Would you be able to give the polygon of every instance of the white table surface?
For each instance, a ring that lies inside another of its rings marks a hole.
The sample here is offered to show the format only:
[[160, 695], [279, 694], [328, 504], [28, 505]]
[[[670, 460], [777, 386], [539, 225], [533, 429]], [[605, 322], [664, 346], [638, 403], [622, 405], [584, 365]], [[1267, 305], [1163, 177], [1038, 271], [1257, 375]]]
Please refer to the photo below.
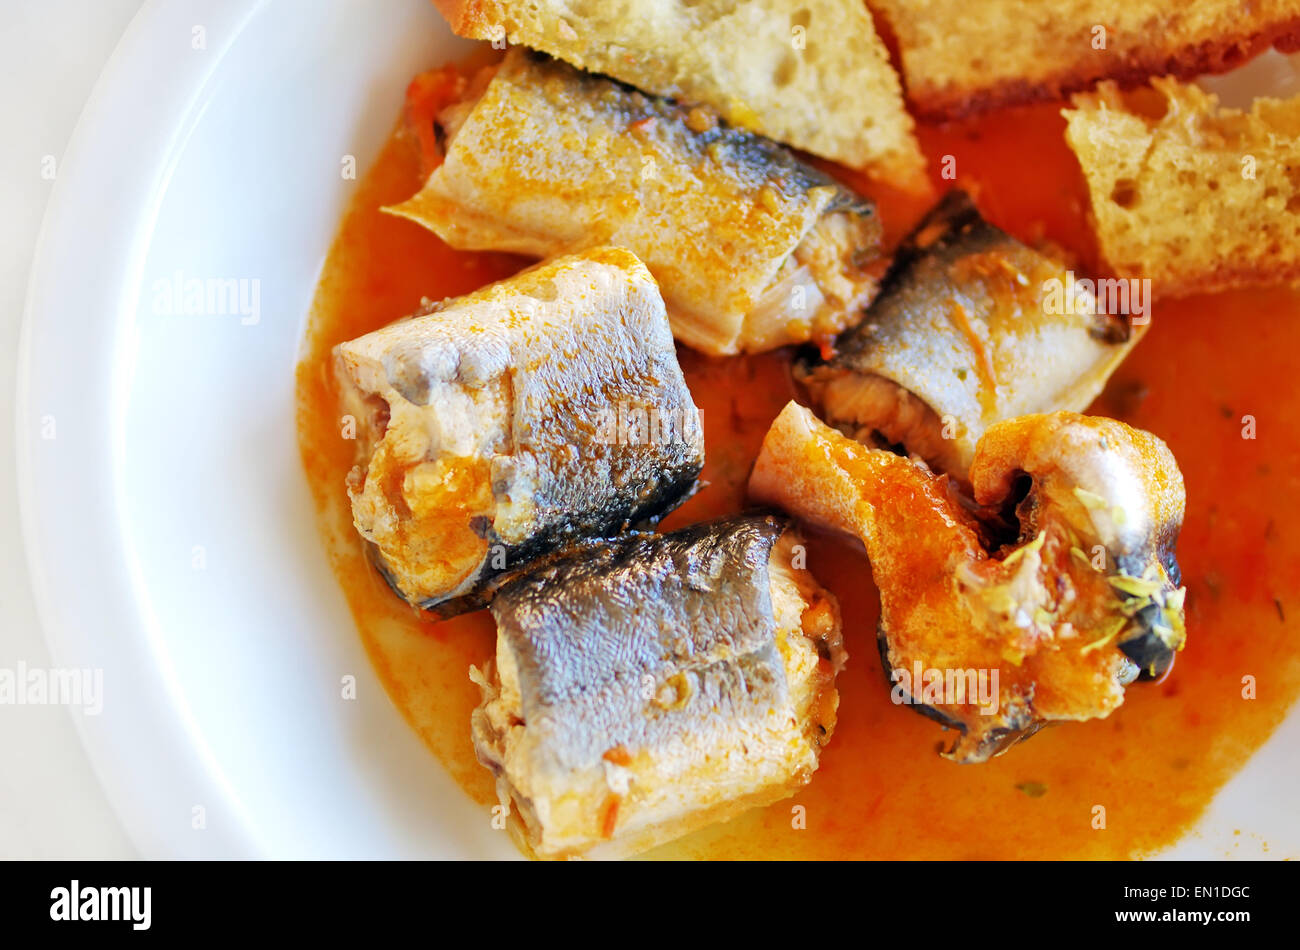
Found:
[[[4, 146], [0, 151], [0, 350], [0, 668], [48, 667], [49, 659], [32, 600], [20, 534], [15, 477], [14, 440], [15, 359], [31, 260], [52, 182], [41, 178], [44, 156], [54, 156], [56, 168], [82, 109], [107, 59], [143, 0], [4, 0], [0, 5], [0, 117]], [[0, 705], [0, 858], [127, 858], [137, 856], [97, 783], [65, 707]]]

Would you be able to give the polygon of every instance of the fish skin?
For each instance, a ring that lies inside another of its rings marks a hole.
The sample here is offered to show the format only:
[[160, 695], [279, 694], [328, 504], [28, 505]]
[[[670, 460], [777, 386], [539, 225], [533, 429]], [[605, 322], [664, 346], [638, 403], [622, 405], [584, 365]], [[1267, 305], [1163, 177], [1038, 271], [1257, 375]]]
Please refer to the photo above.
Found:
[[[551, 824], [559, 802], [602, 797], [609, 750], [621, 749], [629, 765], [647, 764], [631, 783], [646, 809], [668, 808], [655, 822], [692, 822], [692, 813], [785, 797], [809, 777], [834, 722], [793, 724], [792, 692], [781, 644], [782, 635], [772, 597], [771, 561], [775, 547], [792, 528], [788, 518], [758, 513], [690, 526], [668, 535], [640, 534], [597, 545], [517, 577], [504, 584], [490, 606], [498, 628], [497, 666], [510, 665], [517, 688], [522, 735], [506, 741], [493, 728], [486, 701], [473, 715], [473, 736], [479, 759]], [[581, 852], [598, 843], [549, 826], [530, 843], [542, 856]], [[833, 675], [844, 663], [837, 618], [833, 635], [823, 645]], [[708, 763], [717, 763], [705, 786], [693, 787], [690, 775]], [[644, 805], [645, 797], [678, 798], [669, 805]], [[654, 833], [650, 844], [684, 832]]]
[[[961, 734], [961, 738], [941, 754], [962, 764], [975, 764], [987, 761], [1004, 753], [1013, 746], [1031, 737], [1052, 723], [1035, 717], [1032, 709], [1023, 697], [1016, 697], [1000, 709], [998, 725], [968, 736], [968, 725], [963, 719], [950, 715], [940, 708], [926, 704], [910, 692], [902, 688], [905, 703], [921, 715]], [[889, 635], [882, 620], [877, 627], [877, 650], [887, 681], [894, 683], [895, 666], [892, 661]]]
[[[506, 43], [540, 50], [590, 72], [608, 75], [653, 94], [712, 107], [731, 123], [909, 190], [924, 192], [927, 183], [916, 181], [925, 165], [910, 116], [904, 108], [898, 77], [865, 6], [832, 0], [657, 0], [654, 4], [534, 0], [434, 0], [456, 34], [476, 39], [500, 39], [504, 23]], [[797, 55], [799, 69], [790, 71], [799, 21], [816, 23], [817, 57]], [[556, 19], [575, 12], [581, 21], [572, 32]]]
[[[467, 117], [456, 126], [444, 159], [417, 196], [386, 210], [412, 219], [462, 249], [507, 251], [539, 257], [567, 253], [595, 244], [620, 244], [640, 255], [661, 285], [675, 334], [688, 345], [717, 356], [759, 350], [833, 334], [844, 328], [875, 292], [885, 268], [881, 227], [874, 205], [772, 141], [719, 122], [695, 132], [687, 123], [690, 109], [516, 47], [506, 57]], [[755, 312], [821, 221], [843, 214], [852, 222], [849, 244], [834, 255], [834, 275], [817, 281], [826, 298], [784, 308], [777, 327], [756, 340], [746, 338], [746, 318]]]
[[[518, 659], [525, 721], [545, 723], [544, 767], [562, 772], [591, 765], [611, 746], [653, 747], [707, 725], [731, 706], [761, 709], [784, 702], [787, 692], [773, 640], [775, 629], [766, 568], [772, 546], [789, 524], [783, 519], [764, 517], [695, 525], [669, 535], [644, 535], [591, 550], [513, 580], [499, 591], [490, 609], [507, 644]], [[649, 704], [639, 691], [645, 675], [654, 678], [655, 690], [685, 668], [704, 672], [707, 683], [675, 721], [644, 718]], [[621, 690], [619, 680], [635, 676], [636, 690]], [[747, 702], [738, 693], [749, 686]]]
[[[983, 219], [967, 194], [954, 189], [926, 216], [900, 249], [878, 295], [859, 322], [837, 337], [831, 359], [809, 349], [796, 358], [792, 371], [828, 423], [867, 444], [901, 444], [936, 469], [963, 479], [981, 434], [994, 422], [1035, 412], [1082, 411], [1097, 396], [1109, 376], [1136, 343], [1145, 329], [1108, 315], [1047, 313], [1043, 291], [1049, 280], [1067, 281], [1067, 266], [1027, 246]], [[864, 393], [862, 386], [883, 379], [892, 385], [882, 392]], [[1097, 298], [1080, 287], [1079, 306], [1097, 308]], [[889, 418], [902, 402], [899, 420]]]
[[[662, 301], [648, 272], [632, 253], [619, 248], [600, 248], [547, 263], [337, 347], [339, 371], [350, 392], [382, 396], [390, 410], [382, 438], [363, 448], [352, 497], [355, 519], [377, 565], [395, 591], [413, 604], [444, 616], [482, 605], [500, 581], [535, 560], [589, 537], [606, 537], [661, 517], [695, 491], [705, 455], [699, 417], [677, 360]], [[375, 459], [391, 457], [397, 475], [441, 458], [469, 459], [479, 467], [492, 503], [456, 522], [482, 540], [483, 555], [466, 577], [436, 587], [428, 579], [441, 525], [422, 530], [412, 513], [388, 495]], [[620, 438], [605, 425], [621, 407], [656, 409], [673, 427], [661, 438]], [[490, 392], [496, 414], [476, 425], [466, 406]]]
[[[1163, 599], [1183, 583], [1175, 549], [1185, 513], [1185, 485], [1176, 461], [1163, 440], [1113, 419], [1066, 413], [1024, 416], [989, 428], [970, 475], [977, 503], [990, 507], [1003, 504], [1012, 492], [1013, 481], [1021, 472], [1034, 477], [1034, 490], [1018, 511], [1023, 533], [1032, 538], [1040, 518], [1065, 517], [1086, 545], [1101, 543], [1114, 577], [1155, 578], [1159, 583], [1158, 597], [1133, 614], [1132, 625], [1117, 639], [1117, 647], [1137, 665], [1141, 679], [1157, 679], [1171, 667], [1184, 642], [1182, 609], [1172, 610]], [[1087, 505], [1079, 502], [1080, 491], [1090, 500]], [[1120, 591], [1123, 600], [1138, 599]]]
[[[1184, 606], [1173, 550], [1184, 509], [1183, 483], [1174, 458], [1159, 438], [1114, 420], [1065, 412], [1021, 417], [991, 426], [980, 441], [971, 473], [975, 509], [958, 501], [947, 477], [934, 474], [926, 465], [885, 450], [866, 447], [821, 422], [806, 408], [790, 402], [767, 433], [749, 483], [750, 497], [815, 524], [862, 540], [882, 599], [878, 641], [884, 670], [998, 670], [999, 708], [986, 714], [969, 704], [912, 705], [960, 734], [946, 756], [963, 764], [987, 761], [1051, 722], [1105, 717], [1122, 703], [1125, 689], [1137, 676], [1159, 676], [1185, 641]], [[1013, 505], [1020, 535], [1007, 543], [990, 535], [978, 514], [994, 515]], [[1108, 554], [1104, 570], [1077, 556], [1076, 550], [1090, 552], [1099, 543]], [[1138, 598], [1114, 586], [1145, 578], [1150, 594]], [[1022, 474], [1032, 479], [1023, 498], [1016, 493]]]

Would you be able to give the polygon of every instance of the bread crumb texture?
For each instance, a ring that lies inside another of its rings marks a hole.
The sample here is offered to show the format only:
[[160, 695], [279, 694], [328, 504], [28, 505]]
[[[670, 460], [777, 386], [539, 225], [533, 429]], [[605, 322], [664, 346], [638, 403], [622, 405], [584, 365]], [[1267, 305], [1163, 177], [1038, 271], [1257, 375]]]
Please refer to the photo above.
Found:
[[1274, 45], [1288, 52], [1300, 48], [1300, 0], [1181, 0], [1177, 3], [1152, 0], [894, 0], [868, 0], [871, 6], [897, 40], [908, 99], [917, 113], [928, 118], [953, 118], [1013, 103], [1059, 99], [1109, 78], [1126, 85], [1141, 84], [1150, 76], [1175, 75], [1181, 78], [1226, 71]]
[[636, 0], [434, 0], [454, 31], [462, 36], [528, 46], [592, 72], [605, 74], [656, 95], [713, 108], [725, 121], [902, 186], [915, 185], [925, 163], [914, 133], [914, 124], [903, 103], [901, 84], [864, 3], [850, 0]]
[[1248, 285], [1297, 282], [1300, 270], [1300, 99], [1257, 99], [1250, 112], [1220, 107], [1217, 98], [1199, 87], [1163, 77], [1151, 83], [1159, 97], [1153, 105], [1139, 94], [1122, 94], [1113, 83], [1105, 83], [1094, 93], [1076, 95], [1066, 111], [1067, 140], [1082, 166], [1091, 197], [1093, 218], [1103, 255], [1118, 277], [1150, 278], [1155, 296], [1175, 297]]

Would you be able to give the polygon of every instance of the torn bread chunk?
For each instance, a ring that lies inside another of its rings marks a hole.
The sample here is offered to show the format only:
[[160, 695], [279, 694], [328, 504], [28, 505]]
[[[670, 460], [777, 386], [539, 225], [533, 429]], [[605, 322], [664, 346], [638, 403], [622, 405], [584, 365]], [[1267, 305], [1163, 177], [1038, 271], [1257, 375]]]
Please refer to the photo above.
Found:
[[499, 796], [511, 807], [513, 833], [526, 852], [539, 857], [612, 857], [633, 854], [789, 795], [808, 782], [834, 729], [838, 699], [834, 679], [845, 660], [837, 602], [803, 566], [802, 541], [785, 518], [752, 514], [689, 527], [668, 535], [641, 535], [595, 547], [510, 581], [491, 603], [498, 630], [495, 658], [486, 671], [471, 670], [484, 698], [472, 717], [472, 736], [478, 759], [497, 776]]
[[542, 257], [609, 243], [628, 247], [643, 260], [661, 287], [674, 334], [685, 344], [714, 355], [763, 350], [838, 333], [872, 297], [887, 266], [875, 206], [801, 161], [780, 145], [726, 125], [699, 110], [689, 110], [524, 50], [514, 49], [489, 78], [467, 84], [466, 98], [445, 110], [439, 120], [447, 155], [416, 196], [389, 210], [430, 228], [449, 244], [462, 249], [507, 251]]
[[1186, 78], [1227, 71], [1273, 46], [1289, 51], [1300, 49], [1300, 0], [1186, 0], [1177, 4], [1123, 0], [1055, 0], [1051, 3], [1018, 0], [868, 0], [897, 40], [908, 101], [919, 115], [934, 119], [951, 119], [1010, 104], [1058, 99], [1109, 78], [1129, 85], [1145, 82], [1150, 76], [1170, 74]]
[[677, 360], [661, 297], [652, 278], [635, 256], [622, 248], [600, 248], [546, 263], [469, 295], [429, 306], [425, 312], [336, 347], [343, 411], [356, 422], [358, 463], [347, 479], [354, 521], [384, 576], [401, 596], [418, 606], [447, 615], [482, 603], [492, 580], [582, 538], [607, 536], [672, 509], [693, 491], [705, 457], [699, 418]]
[[1243, 286], [1300, 282], [1300, 99], [1257, 99], [1249, 112], [1220, 107], [1215, 95], [1165, 77], [1151, 83], [1163, 101], [1163, 112], [1155, 114], [1107, 83], [1094, 94], [1074, 96], [1072, 108], [1065, 110], [1068, 142], [1081, 164], [1091, 196], [1091, 211], [1101, 250], [1112, 270], [1121, 277], [1150, 280], [1154, 295], [1176, 297]]
[[653, 94], [688, 104], [708, 106], [729, 123], [909, 188], [921, 177], [924, 161], [902, 100], [900, 83], [866, 7], [858, 0], [754, 0], [740, 5], [730, 0], [637, 0], [612, 4], [605, 0], [434, 0], [457, 34], [532, 47], [590, 72], [605, 74]]
[[1147, 317], [1145, 300], [1113, 293], [1095, 294], [1096, 285], [1078, 280], [1064, 262], [1026, 246], [983, 219], [965, 192], [953, 191], [921, 222], [899, 252], [879, 294], [860, 322], [837, 338], [831, 357], [809, 351], [795, 360], [792, 369], [826, 422], [868, 445], [901, 447], [938, 470], [964, 480], [980, 437], [993, 423], [1028, 413], [1085, 409], [1141, 336]]
[[990, 427], [978, 444], [972, 473], [973, 499], [957, 499], [947, 478], [892, 452], [864, 447], [816, 419], [806, 408], [790, 402], [768, 431], [748, 485], [752, 499], [863, 541], [881, 600], [879, 650], [898, 702], [910, 705], [956, 732], [946, 756], [963, 763], [985, 762], [1049, 723], [1103, 718], [1122, 704], [1127, 684], [1164, 675], [1185, 642], [1184, 598], [1175, 548], [1184, 513], [1184, 482], [1169, 448], [1154, 436], [1114, 420], [1064, 412], [1020, 417]]

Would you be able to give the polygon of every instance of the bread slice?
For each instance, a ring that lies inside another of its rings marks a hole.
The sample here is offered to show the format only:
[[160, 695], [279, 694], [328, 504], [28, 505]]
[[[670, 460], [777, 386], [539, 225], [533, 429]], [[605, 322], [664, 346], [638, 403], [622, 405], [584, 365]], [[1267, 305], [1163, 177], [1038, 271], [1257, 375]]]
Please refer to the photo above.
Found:
[[1066, 139], [1081, 163], [1091, 196], [1092, 212], [1102, 253], [1117, 276], [1150, 279], [1155, 296], [1180, 296], [1247, 285], [1296, 282], [1300, 277], [1300, 98], [1256, 100], [1250, 112], [1220, 107], [1216, 96], [1198, 87], [1164, 77], [1151, 83], [1164, 100], [1164, 115], [1152, 116], [1138, 110], [1135, 95], [1122, 96], [1113, 83], [1104, 83], [1096, 93], [1075, 95], [1072, 109], [1062, 110], [1067, 119]]
[[932, 118], [953, 118], [1012, 103], [1058, 99], [1108, 78], [1132, 85], [1155, 75], [1191, 76], [1228, 70], [1274, 45], [1291, 52], [1300, 47], [1300, 0], [1182, 0], [1178, 3], [1155, 0], [903, 0], [867, 0], [897, 39], [908, 98], [916, 114]]
[[730, 123], [906, 187], [916, 186], [924, 163], [889, 55], [862, 0], [693, 0], [433, 0], [458, 35], [533, 47], [588, 71], [602, 73], [656, 95], [710, 107]]

